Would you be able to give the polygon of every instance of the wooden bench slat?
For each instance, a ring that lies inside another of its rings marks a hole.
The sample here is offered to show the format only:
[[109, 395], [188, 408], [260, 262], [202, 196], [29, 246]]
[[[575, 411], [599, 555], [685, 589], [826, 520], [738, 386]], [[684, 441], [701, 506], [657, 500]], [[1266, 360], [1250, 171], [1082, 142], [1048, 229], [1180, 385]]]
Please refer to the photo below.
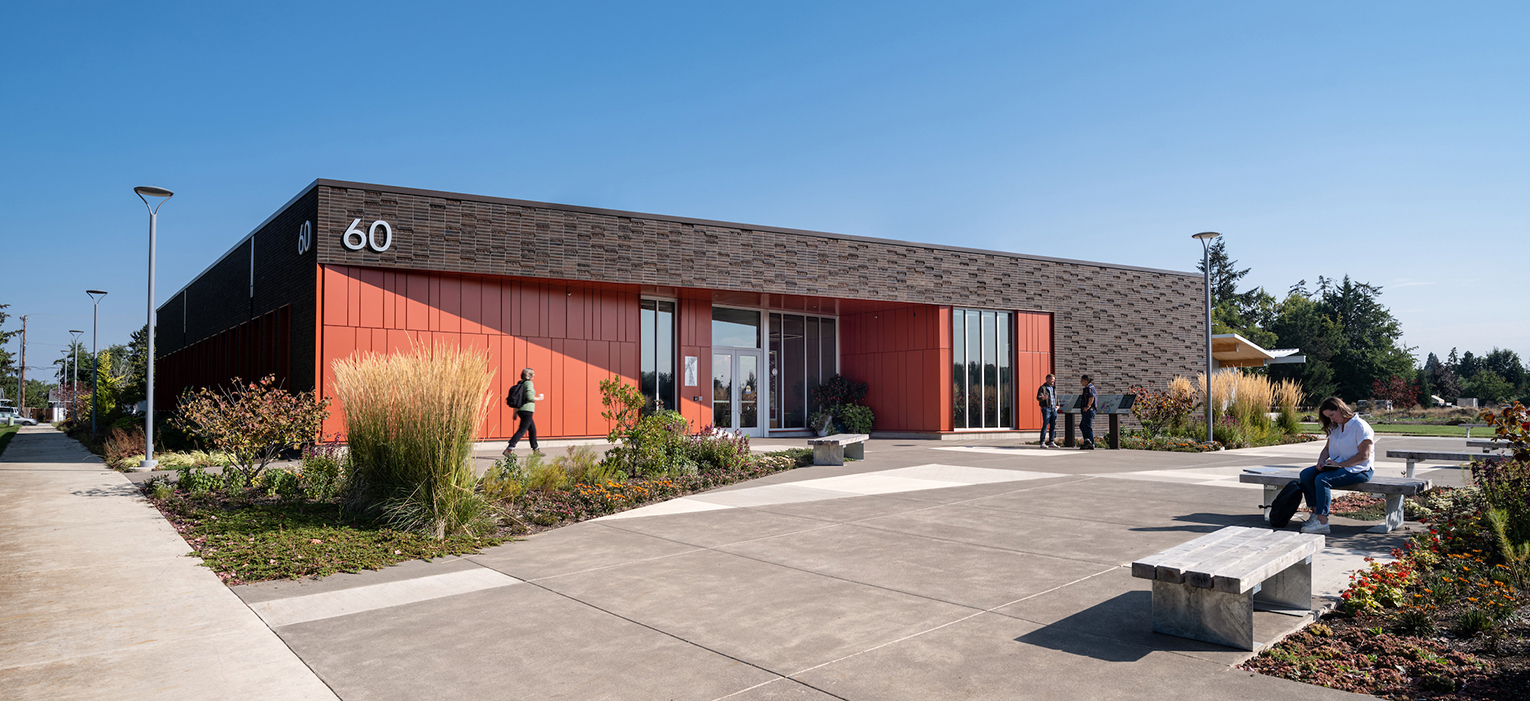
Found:
[[1159, 564], [1155, 569], [1155, 580], [1184, 584], [1186, 573], [1199, 568], [1201, 563], [1214, 559], [1238, 547], [1266, 539], [1274, 532], [1262, 529], [1249, 529], [1245, 532], [1237, 533], [1228, 538], [1191, 551]]
[[1222, 569], [1212, 575], [1212, 588], [1224, 592], [1241, 594], [1289, 567], [1321, 551], [1326, 543], [1323, 535], [1294, 533], [1292, 539], [1275, 551], [1265, 551], [1263, 560], [1249, 559]]
[[1468, 453], [1433, 451], [1388, 450], [1385, 457], [1419, 461], [1469, 462], [1478, 457]]
[[[1350, 491], [1379, 494], [1417, 495], [1428, 491], [1432, 488], [1432, 481], [1428, 479], [1384, 476], [1373, 476], [1369, 481], [1337, 488], [1338, 491]], [[1282, 486], [1299, 479], [1301, 471], [1295, 470], [1271, 471], [1267, 470], [1260, 472], [1242, 472], [1238, 480], [1242, 483]]]
[[833, 435], [817, 438], [809, 439], [808, 443], [810, 446], [823, 445], [843, 445], [851, 443], [856, 443], [865, 441], [869, 439], [869, 435], [863, 434], [835, 434]]
[[1148, 557], [1137, 560], [1132, 563], [1132, 572], [1134, 577], [1150, 579], [1155, 579], [1157, 566], [1218, 542], [1225, 540], [1239, 533], [1258, 530], [1263, 530], [1243, 527], [1226, 527], [1215, 532], [1170, 548]]
[[[1203, 551], [1207, 556], [1183, 567], [1176, 582], [1207, 588], [1211, 587], [1212, 583], [1209, 576], [1202, 576], [1215, 571], [1226, 564], [1239, 561], [1253, 554], [1283, 541], [1290, 533], [1279, 531], [1259, 529], [1264, 531], [1255, 537], [1214, 552]], [[1198, 585], [1193, 579], [1202, 582]]]

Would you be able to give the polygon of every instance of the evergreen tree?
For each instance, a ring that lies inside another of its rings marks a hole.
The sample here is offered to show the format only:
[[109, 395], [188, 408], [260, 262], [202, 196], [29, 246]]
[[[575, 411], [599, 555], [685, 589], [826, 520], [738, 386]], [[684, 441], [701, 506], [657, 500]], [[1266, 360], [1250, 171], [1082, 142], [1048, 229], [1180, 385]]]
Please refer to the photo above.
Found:
[[[1250, 272], [1250, 268], [1237, 269], [1237, 260], [1231, 259], [1226, 250], [1225, 239], [1217, 238], [1209, 248], [1213, 334], [1236, 333], [1262, 347], [1271, 348], [1277, 341], [1277, 336], [1264, 328], [1274, 319], [1277, 300], [1261, 288], [1254, 288], [1241, 292], [1237, 290], [1238, 282]], [[1205, 256], [1197, 265], [1197, 270], [1205, 274], [1207, 269]]]

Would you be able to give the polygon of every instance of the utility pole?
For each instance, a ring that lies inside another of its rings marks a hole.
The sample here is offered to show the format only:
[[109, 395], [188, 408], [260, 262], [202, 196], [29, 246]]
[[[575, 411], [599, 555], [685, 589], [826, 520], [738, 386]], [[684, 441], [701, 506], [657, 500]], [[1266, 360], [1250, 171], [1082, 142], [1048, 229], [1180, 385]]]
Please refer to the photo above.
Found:
[[17, 416], [25, 416], [25, 393], [26, 348], [28, 315], [22, 315], [21, 318], [23, 324], [21, 346], [21, 360], [19, 370], [17, 412]]

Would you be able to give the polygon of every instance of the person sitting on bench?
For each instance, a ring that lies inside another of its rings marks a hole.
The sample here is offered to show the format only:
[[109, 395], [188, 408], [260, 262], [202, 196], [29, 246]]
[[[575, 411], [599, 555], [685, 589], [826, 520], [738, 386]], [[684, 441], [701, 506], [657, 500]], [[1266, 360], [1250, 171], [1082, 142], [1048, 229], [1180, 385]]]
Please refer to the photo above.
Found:
[[1316, 465], [1304, 469], [1300, 474], [1300, 483], [1307, 503], [1314, 515], [1300, 528], [1303, 533], [1330, 533], [1329, 516], [1332, 489], [1369, 481], [1373, 475], [1374, 432], [1367, 422], [1357, 416], [1341, 398], [1329, 397], [1321, 403], [1319, 411], [1321, 423], [1327, 438], [1327, 444], [1321, 452]]

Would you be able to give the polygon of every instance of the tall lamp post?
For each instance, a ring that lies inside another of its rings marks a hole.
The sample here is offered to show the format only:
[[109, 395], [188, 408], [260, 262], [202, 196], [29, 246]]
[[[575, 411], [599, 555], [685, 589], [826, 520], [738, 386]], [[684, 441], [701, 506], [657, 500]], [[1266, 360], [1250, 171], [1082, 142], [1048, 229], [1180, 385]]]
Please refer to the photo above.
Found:
[[[153, 470], [156, 466], [153, 450], [155, 319], [155, 259], [157, 228], [157, 209], [172, 196], [173, 192], [163, 188], [151, 186], [140, 186], [133, 189], [150, 211], [147, 318], [146, 328], [147, 344], [145, 363], [147, 388], [146, 395], [146, 449], [145, 458], [139, 466], [144, 470]], [[150, 204], [147, 198], [160, 198], [156, 204]]]
[[92, 337], [92, 374], [91, 383], [92, 389], [91, 430], [93, 436], [97, 434], [97, 426], [99, 366], [99, 357], [97, 351], [98, 343], [99, 301], [109, 293], [99, 290], [86, 290], [87, 295], [94, 301], [94, 311]]
[[1193, 238], [1200, 240], [1203, 246], [1203, 269], [1205, 285], [1205, 316], [1206, 320], [1205, 331], [1206, 386], [1205, 393], [1207, 444], [1214, 441], [1214, 431], [1212, 379], [1213, 370], [1212, 345], [1212, 308], [1211, 304], [1209, 248], [1211, 241], [1221, 235], [1216, 232], [1202, 232], [1193, 235]]
[[69, 413], [69, 418], [74, 421], [78, 420], [77, 414], [78, 402], [77, 404], [78, 382], [78, 336], [83, 333], [83, 330], [70, 330], [72, 337], [72, 341], [69, 352], [73, 363]]

